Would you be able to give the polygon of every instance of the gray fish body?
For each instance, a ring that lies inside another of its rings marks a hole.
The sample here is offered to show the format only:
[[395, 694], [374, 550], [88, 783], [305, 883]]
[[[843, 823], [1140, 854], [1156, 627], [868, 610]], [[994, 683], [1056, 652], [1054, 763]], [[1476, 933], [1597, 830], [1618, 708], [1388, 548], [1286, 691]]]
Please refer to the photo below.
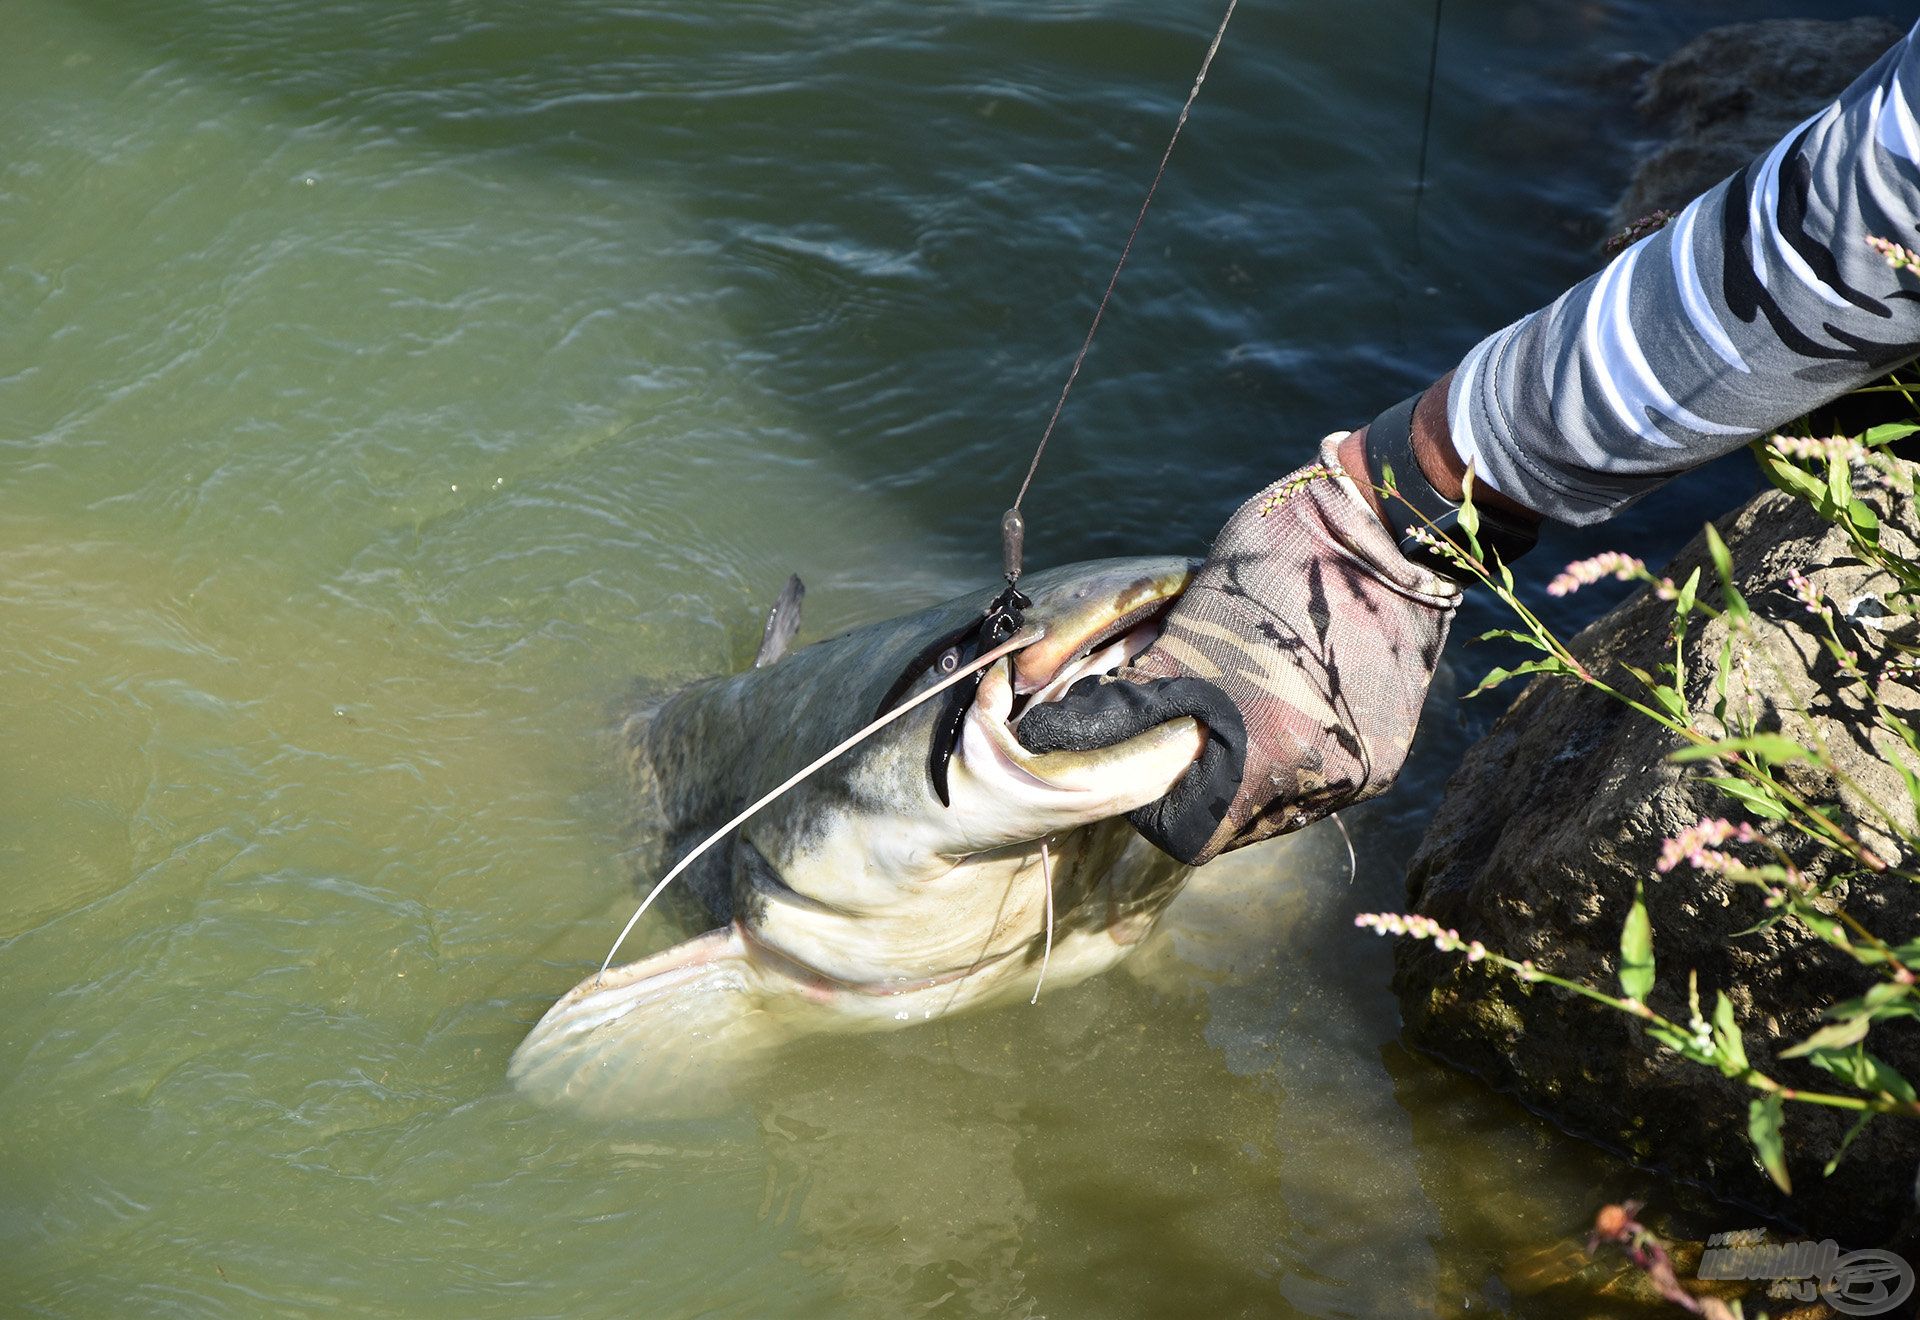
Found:
[[[980, 592], [893, 619], [867, 624], [784, 656], [777, 664], [691, 684], [627, 725], [635, 784], [647, 784], [664, 836], [663, 868], [671, 866], [725, 821], [875, 718], [907, 666], [929, 646], [979, 620], [993, 593]], [[927, 703], [812, 775], [803, 786], [774, 803], [688, 873], [689, 888], [715, 922], [729, 922], [767, 888], [759, 859], [771, 864], [775, 878], [806, 872], [808, 852], [825, 836], [844, 828], [865, 830], [946, 810], [931, 793], [926, 767], [939, 701]], [[1044, 591], [1048, 578], [1072, 571], [1037, 575], [1029, 588]], [[811, 895], [832, 904], [832, 891]]]
[[[980, 616], [990, 595], [983, 593], [890, 620], [869, 624], [798, 650], [765, 667], [691, 684], [627, 723], [626, 735], [636, 784], [645, 784], [664, 832], [663, 864], [669, 867], [739, 811], [873, 719], [882, 700], [910, 661], [933, 640], [948, 636]], [[742, 841], [780, 868], [795, 866], [812, 839], [853, 819], [876, 823], [926, 810], [910, 762], [918, 753], [922, 780], [936, 703], [929, 703], [811, 776], [801, 788], [772, 804], [688, 873], [689, 887], [714, 921], [728, 922], [754, 889], [739, 876]]]
[[[1138, 839], [1121, 817], [1164, 793], [1197, 754], [1204, 734], [1189, 720], [1174, 721], [1124, 744], [1091, 753], [1028, 754], [1010, 734], [1021, 708], [1057, 696], [1076, 678], [1113, 669], [1151, 642], [1155, 618], [1185, 585], [1188, 560], [1109, 560], [1036, 574], [1021, 583], [1034, 602], [1027, 619], [1045, 638], [987, 670], [967, 712], [949, 771], [951, 807], [936, 798], [927, 767], [945, 693], [907, 713], [762, 810], [681, 877], [716, 928], [660, 954], [588, 979], [556, 1004], [518, 1049], [510, 1072], [531, 1095], [612, 1110], [654, 1106], [741, 1059], [804, 1031], [890, 1027], [1031, 992], [1043, 955], [1053, 986], [1084, 978], [1119, 960], [1147, 931], [1183, 881], [1186, 870]], [[983, 615], [986, 592], [818, 642], [737, 676], [694, 684], [628, 723], [636, 782], [653, 796], [669, 864], [762, 795], [871, 721], [891, 694], [922, 692], [952, 669], [936, 652]]]

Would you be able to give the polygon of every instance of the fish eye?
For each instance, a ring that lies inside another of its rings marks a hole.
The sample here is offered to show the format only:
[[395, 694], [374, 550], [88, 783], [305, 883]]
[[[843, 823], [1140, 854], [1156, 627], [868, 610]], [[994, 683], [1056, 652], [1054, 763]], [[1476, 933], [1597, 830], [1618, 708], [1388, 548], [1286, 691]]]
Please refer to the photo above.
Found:
[[943, 674], [951, 674], [958, 668], [960, 661], [960, 649], [956, 647], [950, 647], [939, 655], [934, 666]]

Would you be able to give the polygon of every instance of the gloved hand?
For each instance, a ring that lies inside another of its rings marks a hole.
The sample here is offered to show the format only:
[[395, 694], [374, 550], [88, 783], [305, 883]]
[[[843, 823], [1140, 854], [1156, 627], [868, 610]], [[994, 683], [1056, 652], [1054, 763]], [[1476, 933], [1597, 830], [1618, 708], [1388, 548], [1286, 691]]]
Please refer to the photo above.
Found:
[[1130, 666], [1111, 677], [1084, 679], [1059, 700], [1029, 710], [1016, 727], [1018, 739], [1032, 751], [1097, 748], [1123, 740], [1178, 715], [1194, 714], [1211, 733], [1203, 755], [1165, 797], [1130, 814], [1134, 826], [1160, 849], [1190, 864], [1294, 828], [1386, 790], [1402, 765], [1460, 593], [1456, 585], [1409, 561], [1338, 464], [1338, 434], [1322, 442], [1321, 461], [1284, 477], [1243, 505], [1225, 525], [1195, 579], [1167, 616], [1161, 637]]

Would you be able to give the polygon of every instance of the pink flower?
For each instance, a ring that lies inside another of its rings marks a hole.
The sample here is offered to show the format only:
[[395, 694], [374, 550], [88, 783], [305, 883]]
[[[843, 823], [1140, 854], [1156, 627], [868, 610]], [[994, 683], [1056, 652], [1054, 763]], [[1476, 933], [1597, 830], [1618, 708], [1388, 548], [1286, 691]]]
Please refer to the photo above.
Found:
[[[1468, 948], [1471, 961], [1477, 961], [1486, 956], [1486, 950], [1476, 942], [1471, 946], [1460, 937], [1458, 930], [1442, 927], [1435, 919], [1415, 914], [1362, 913], [1356, 916], [1355, 925], [1385, 935], [1407, 936], [1430, 941], [1440, 950], [1450, 952]], [[1476, 955], [1472, 949], [1480, 950]]]
[[1548, 589], [1550, 595], [1563, 596], [1610, 576], [1618, 580], [1626, 581], [1645, 571], [1644, 563], [1639, 559], [1620, 552], [1611, 551], [1568, 564], [1565, 569], [1550, 582]]
[[1865, 240], [1868, 246], [1884, 257], [1890, 267], [1897, 268], [1920, 269], [1920, 255], [1901, 245], [1877, 236], [1868, 236]]
[[1746, 821], [1736, 825], [1722, 818], [1703, 818], [1674, 837], [1666, 840], [1656, 869], [1663, 873], [1669, 872], [1684, 860], [1697, 869], [1713, 872], [1723, 872], [1739, 864], [1737, 860], [1719, 851], [1719, 846], [1729, 842], [1751, 843], [1760, 839], [1759, 834]]
[[1827, 609], [1818, 586], [1814, 584], [1799, 571], [1795, 570], [1789, 573], [1786, 583], [1796, 597], [1811, 614], [1825, 614]]
[[1768, 445], [1784, 456], [1807, 460], [1837, 458], [1850, 461], [1865, 454], [1865, 448], [1857, 439], [1843, 436], [1816, 438], [1776, 435], [1768, 437]]

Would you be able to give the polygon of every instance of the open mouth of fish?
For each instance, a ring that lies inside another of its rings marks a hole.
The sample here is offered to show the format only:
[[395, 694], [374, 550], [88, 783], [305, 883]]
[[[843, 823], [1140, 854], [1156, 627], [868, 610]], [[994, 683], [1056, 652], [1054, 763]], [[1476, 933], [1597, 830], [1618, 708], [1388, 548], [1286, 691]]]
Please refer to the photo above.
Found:
[[983, 738], [967, 744], [969, 753], [988, 752], [1000, 767], [1044, 787], [1067, 787], [1045, 773], [1050, 759], [1057, 764], [1065, 758], [1031, 753], [1016, 740], [1020, 720], [1031, 708], [1058, 700], [1083, 679], [1114, 674], [1151, 646], [1160, 634], [1160, 621], [1169, 600], [1144, 620], [1084, 643], [1079, 652], [1048, 671], [1049, 655], [1031, 655], [1053, 639], [1048, 638], [997, 663], [985, 672], [973, 704]]
[[1072, 627], [1061, 627], [1008, 659], [1012, 700], [1008, 720], [1015, 724], [1029, 705], [1056, 700], [1075, 683], [1088, 676], [1109, 674], [1128, 664], [1159, 638], [1162, 620], [1184, 587], [1184, 579], [1180, 587], [1135, 607], [1083, 638], [1076, 639]]
[[1001, 793], [1093, 795], [1154, 779], [1167, 784], [1200, 754], [1205, 732], [1190, 718], [1176, 719], [1110, 747], [1045, 753], [1031, 752], [1017, 740], [1021, 718], [1037, 706], [1059, 700], [1081, 680], [1115, 674], [1158, 640], [1164, 616], [1185, 588], [1189, 575], [1182, 571], [1131, 584], [1108, 600], [1089, 600], [1085, 608], [1069, 609], [1045, 620], [1041, 639], [985, 670], [960, 735], [957, 757], [976, 778], [1008, 781], [991, 785]]

